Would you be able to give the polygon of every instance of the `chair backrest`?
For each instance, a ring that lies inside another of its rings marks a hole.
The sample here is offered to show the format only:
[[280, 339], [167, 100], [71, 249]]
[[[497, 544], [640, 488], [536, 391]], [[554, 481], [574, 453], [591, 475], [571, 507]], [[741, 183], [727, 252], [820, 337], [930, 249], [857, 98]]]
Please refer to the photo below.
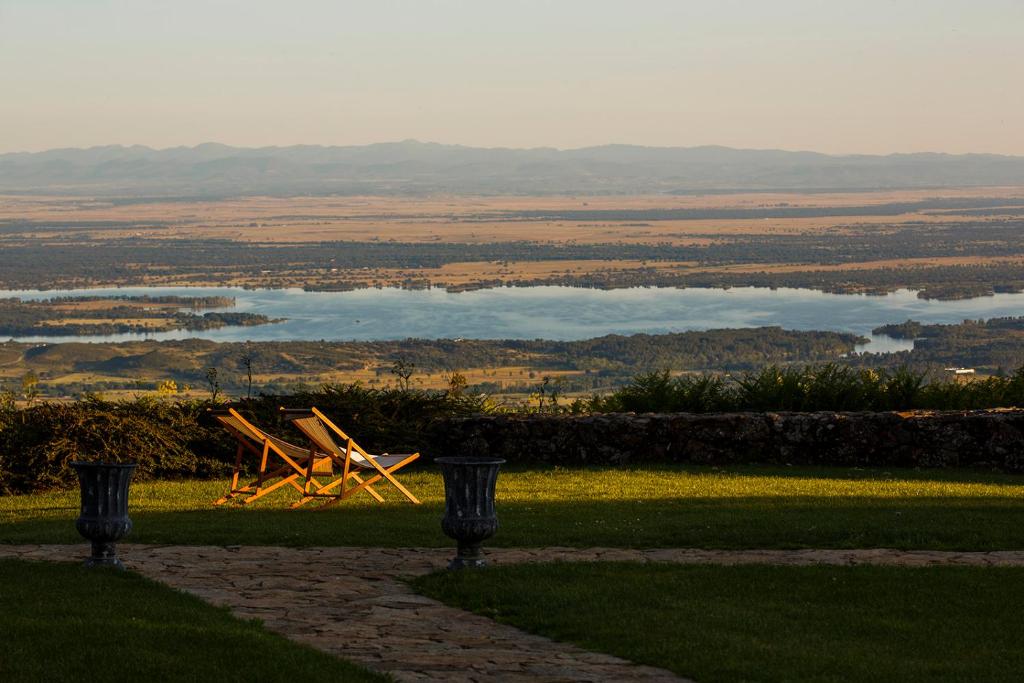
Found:
[[248, 421], [232, 408], [224, 409], [210, 410], [211, 415], [230, 431], [239, 438], [244, 438], [257, 448], [262, 449], [265, 441], [269, 442], [292, 458], [305, 458], [309, 453], [309, 449], [300, 447], [272, 435], [260, 429]]
[[239, 437], [258, 444], [262, 446], [265, 435], [260, 430], [240, 416], [234, 409], [229, 408], [227, 409], [212, 409], [208, 412], [229, 431]]
[[[360, 463], [370, 456], [350, 437], [323, 416], [316, 408], [308, 409], [288, 409], [282, 408], [283, 415], [318, 447], [339, 457], [345, 458], [347, 446], [351, 443], [351, 459]], [[347, 442], [345, 448], [339, 447], [332, 435], [332, 431]]]

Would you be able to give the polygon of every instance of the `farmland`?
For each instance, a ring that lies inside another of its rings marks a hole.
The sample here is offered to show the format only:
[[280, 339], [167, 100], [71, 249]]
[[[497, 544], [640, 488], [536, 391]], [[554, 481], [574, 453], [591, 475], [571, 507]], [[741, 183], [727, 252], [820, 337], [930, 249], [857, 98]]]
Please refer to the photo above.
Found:
[[220, 388], [235, 395], [248, 393], [250, 369], [255, 390], [279, 391], [328, 382], [361, 382], [369, 387], [408, 386], [427, 389], [448, 388], [456, 375], [465, 379], [465, 387], [496, 394], [527, 396], [544, 386], [547, 393], [580, 393], [613, 388], [626, 382], [638, 372], [665, 367], [687, 370], [711, 368], [741, 370], [759, 367], [771, 362], [820, 362], [833, 360], [852, 350], [858, 339], [855, 335], [830, 332], [799, 332], [762, 328], [654, 335], [610, 336], [574, 342], [501, 340], [414, 340], [370, 342], [318, 342], [312, 341], [221, 343], [197, 339], [177, 341], [142, 341], [113, 344], [72, 342], [55, 344], [0, 343], [0, 386], [15, 388], [27, 373], [40, 379], [38, 389], [48, 396], [75, 396], [87, 391], [131, 395], [155, 390], [169, 379], [183, 394], [187, 386], [206, 395], [213, 379]]
[[[20, 195], [0, 197], [0, 286], [12, 289], [140, 285], [225, 286], [343, 290], [373, 287], [476, 289], [506, 285], [564, 285], [594, 287], [800, 287], [834, 292], [880, 294], [904, 287], [918, 289], [921, 298], [956, 299], [1024, 290], [1024, 187], [854, 192], [680, 194], [575, 196], [326, 196], [207, 198], [100, 198]], [[747, 331], [726, 330], [636, 339], [610, 353], [607, 342], [550, 343], [420, 341], [369, 343], [273, 342], [249, 345], [192, 341], [113, 344], [5, 345], [0, 348], [0, 381], [15, 385], [27, 372], [39, 377], [44, 395], [73, 396], [85, 391], [146, 392], [171, 379], [178, 388], [208, 389], [207, 370], [217, 368], [221, 385], [238, 393], [251, 384], [257, 388], [358, 381], [371, 386], [395, 385], [394, 363], [405, 360], [416, 366], [414, 382], [423, 388], [445, 388], [456, 373], [478, 390], [522, 396], [537, 392], [547, 381], [556, 391], [591, 392], [619, 386], [636, 372], [670, 367], [677, 371], [744, 370], [772, 363], [825, 362], [847, 357], [857, 339], [834, 333], [791, 333], [767, 328]], [[31, 304], [7, 301], [4, 334], [137, 332], [265, 322], [258, 314], [187, 314], [171, 303], [101, 300]], [[932, 339], [913, 352], [858, 359], [869, 366], [908, 363], [920, 367], [968, 363], [993, 372], [1019, 365], [1016, 328], [972, 328], [968, 356], [959, 327], [931, 329]], [[721, 355], [705, 353], [703, 344], [724, 349]], [[240, 358], [252, 361], [243, 373]]]
[[251, 197], [227, 199], [106, 199], [12, 196], [0, 198], [0, 285], [12, 288], [135, 285], [228, 285], [336, 290], [384, 286], [468, 289], [500, 285], [565, 284], [596, 287], [659, 286], [797, 286], [839, 292], [883, 292], [902, 287], [919, 288], [927, 298], [959, 298], [1000, 291], [1019, 291], [1024, 284], [1024, 187], [840, 193], [752, 193], [697, 195], [514, 197]]

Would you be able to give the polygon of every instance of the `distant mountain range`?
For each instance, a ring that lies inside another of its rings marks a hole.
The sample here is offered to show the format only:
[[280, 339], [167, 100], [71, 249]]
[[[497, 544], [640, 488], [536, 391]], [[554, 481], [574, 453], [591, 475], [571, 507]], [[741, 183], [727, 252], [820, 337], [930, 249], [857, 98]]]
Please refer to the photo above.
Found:
[[121, 197], [144, 196], [209, 197], [236, 195], [477, 193], [488, 194], [543, 194], [688, 193], [736, 190], [851, 190], [999, 185], [1024, 185], [1024, 157], [977, 154], [953, 155], [936, 153], [838, 156], [809, 152], [735, 149], [715, 146], [676, 148], [611, 145], [568, 150], [483, 148], [407, 141], [343, 147], [309, 146], [242, 148], [211, 143], [158, 150], [143, 146], [116, 146], [0, 154], [0, 192], [82, 194]]

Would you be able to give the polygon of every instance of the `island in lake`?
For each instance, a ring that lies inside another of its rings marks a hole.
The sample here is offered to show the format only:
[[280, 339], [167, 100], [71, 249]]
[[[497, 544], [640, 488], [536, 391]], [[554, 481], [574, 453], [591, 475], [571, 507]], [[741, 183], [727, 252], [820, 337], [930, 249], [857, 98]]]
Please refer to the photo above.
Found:
[[0, 336], [11, 337], [37, 335], [74, 336], [164, 332], [178, 330], [200, 331], [230, 326], [251, 326], [267, 324], [281, 321], [261, 314], [218, 311], [196, 312], [207, 308], [227, 308], [235, 305], [235, 300], [230, 297], [148, 296], [108, 296], [56, 297], [44, 300], [0, 299]]

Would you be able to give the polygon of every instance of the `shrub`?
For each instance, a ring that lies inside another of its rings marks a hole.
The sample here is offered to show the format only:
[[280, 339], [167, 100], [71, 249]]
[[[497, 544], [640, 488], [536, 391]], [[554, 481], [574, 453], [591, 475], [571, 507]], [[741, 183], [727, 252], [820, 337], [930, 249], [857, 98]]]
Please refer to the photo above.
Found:
[[713, 375], [683, 376], [673, 379], [668, 370], [638, 375], [627, 387], [606, 397], [597, 396], [590, 399], [589, 408], [595, 412], [712, 412], [733, 409], [734, 397], [727, 392], [725, 383], [721, 377]]
[[[145, 398], [114, 402], [91, 398], [72, 403], [37, 403], [18, 410], [11, 396], [0, 393], [0, 494], [20, 493], [73, 484], [74, 475], [65, 464], [72, 459], [86, 457], [138, 462], [138, 478], [207, 477], [225, 474], [234, 458], [235, 443], [206, 412], [212, 402]], [[994, 377], [965, 382], [928, 379], [927, 375], [900, 368], [894, 371], [860, 370], [833, 364], [807, 367], [770, 368], [733, 378], [714, 375], [673, 376], [667, 371], [638, 375], [629, 385], [609, 395], [576, 400], [559, 408], [566, 413], [607, 412], [857, 411], [881, 411], [919, 408], [950, 410], [1024, 406], [1024, 368], [1007, 377]], [[243, 401], [236, 407], [259, 426], [302, 444], [303, 440], [284, 420], [278, 408], [318, 406], [369, 450], [397, 452], [424, 451], [444, 445], [445, 420], [504, 411], [486, 397], [455, 391], [372, 389], [357, 385], [328, 385], [287, 395], [263, 395]]]
[[901, 367], [892, 371], [859, 369], [837, 364], [781, 368], [773, 366], [732, 378], [724, 378], [714, 375], [687, 375], [673, 378], [667, 370], [639, 375], [627, 386], [606, 396], [596, 396], [584, 402], [589, 412], [693, 412], [748, 411], [878, 411], [920, 409], [953, 410], [1024, 406], [1024, 367], [1009, 377], [992, 377], [964, 382], [940, 379], [929, 381], [928, 374]]
[[316, 389], [300, 391], [287, 395], [261, 395], [249, 401], [242, 401], [238, 409], [267, 429], [301, 438], [297, 432], [293, 432], [280, 413], [280, 407], [299, 408], [315, 406], [348, 432], [364, 447], [372, 450], [398, 452], [419, 450], [422, 446], [423, 436], [436, 423], [442, 419], [495, 412], [499, 408], [485, 396], [413, 389], [406, 390], [393, 388], [371, 389], [357, 383], [349, 385], [324, 385]]
[[[225, 474], [234, 460], [235, 443], [207, 413], [210, 401], [174, 401], [150, 398], [111, 402], [92, 397], [73, 403], [40, 403], [17, 411], [12, 402], [0, 404], [0, 494], [18, 493], [72, 485], [76, 478], [66, 463], [79, 458], [138, 462], [137, 478], [211, 477]], [[436, 392], [367, 389], [359, 385], [331, 386], [284, 396], [263, 395], [240, 403], [237, 408], [257, 425], [300, 443], [304, 440], [285, 423], [278, 408], [318, 406], [368, 449], [398, 451], [420, 450], [432, 425], [447, 417], [492, 412], [498, 408], [484, 397]]]
[[89, 398], [75, 403], [43, 403], [28, 407], [5, 419], [0, 436], [0, 492], [9, 493], [52, 488], [73, 483], [74, 475], [66, 465], [70, 460], [91, 459], [118, 462], [132, 461], [139, 463], [138, 478], [200, 476], [225, 471], [223, 463], [196, 453], [210, 450], [201, 445], [216, 441], [216, 436], [197, 422], [204, 406], [196, 403], [170, 403], [150, 399], [110, 402]]

